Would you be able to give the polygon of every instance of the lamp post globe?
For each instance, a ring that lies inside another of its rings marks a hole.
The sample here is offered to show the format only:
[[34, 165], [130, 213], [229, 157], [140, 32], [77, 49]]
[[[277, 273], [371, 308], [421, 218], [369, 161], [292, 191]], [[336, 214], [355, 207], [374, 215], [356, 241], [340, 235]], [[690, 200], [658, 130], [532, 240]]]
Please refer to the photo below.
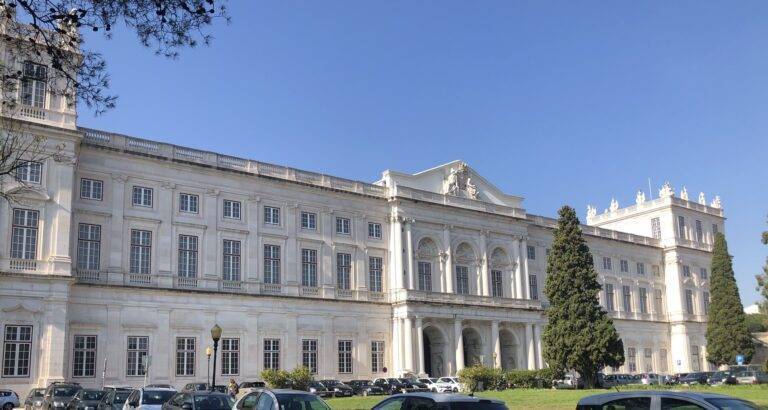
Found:
[[221, 327], [216, 323], [211, 329], [211, 334], [213, 341], [213, 366], [212, 381], [210, 386], [210, 390], [213, 391], [215, 384], [216, 371], [216, 367], [217, 353], [218, 343], [221, 337], [222, 331]]

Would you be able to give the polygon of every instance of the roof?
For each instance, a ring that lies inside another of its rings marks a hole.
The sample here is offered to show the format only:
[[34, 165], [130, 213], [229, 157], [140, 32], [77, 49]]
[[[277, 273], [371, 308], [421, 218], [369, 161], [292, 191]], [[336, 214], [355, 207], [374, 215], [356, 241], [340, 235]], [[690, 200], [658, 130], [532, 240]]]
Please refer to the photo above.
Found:
[[657, 396], [662, 395], [670, 397], [674, 397], [689, 398], [699, 400], [703, 400], [715, 398], [734, 398], [726, 395], [705, 392], [683, 391], [678, 391], [672, 390], [668, 391], [650, 390], [638, 390], [636, 391], [629, 391], [608, 393], [598, 394], [582, 398], [578, 404], [581, 405], [595, 405], [604, 403], [608, 401], [625, 398], [639, 396]]
[[498, 403], [503, 403], [502, 401], [495, 399], [458, 394], [448, 394], [429, 392], [411, 392], [413, 393], [397, 394], [392, 397], [407, 396], [414, 397], [412, 396], [428, 398], [436, 402], [473, 402], [486, 401]]

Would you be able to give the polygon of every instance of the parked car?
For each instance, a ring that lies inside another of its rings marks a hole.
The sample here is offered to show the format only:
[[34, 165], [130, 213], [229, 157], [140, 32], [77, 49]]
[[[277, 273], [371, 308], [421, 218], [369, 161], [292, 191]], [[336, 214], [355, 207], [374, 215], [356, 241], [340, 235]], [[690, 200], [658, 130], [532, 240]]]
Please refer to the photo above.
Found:
[[129, 396], [133, 390], [125, 389], [119, 388], [121, 389], [108, 389], [105, 394], [98, 406], [98, 410], [122, 410], [123, 407]]
[[122, 410], [160, 410], [164, 403], [178, 392], [172, 388], [156, 388], [142, 388], [132, 391], [125, 403]]
[[243, 381], [238, 386], [238, 392], [236, 396], [237, 399], [251, 392], [261, 389], [266, 388], [265, 382], [261, 381]]
[[203, 391], [184, 391], [176, 393], [162, 405], [161, 410], [231, 410], [234, 403], [234, 400], [228, 394], [217, 391], [201, 390]]
[[331, 390], [321, 382], [314, 381], [309, 384], [309, 392], [316, 395], [320, 397], [333, 397], [334, 395], [333, 391]]
[[207, 383], [187, 383], [182, 390], [188, 392], [197, 391], [209, 391], [211, 390], [222, 393], [227, 393], [227, 386], [221, 385], [216, 385], [211, 388], [211, 385]]
[[62, 410], [66, 408], [70, 402], [81, 388], [81, 387], [78, 383], [52, 382], [46, 389], [41, 409], [44, 410]]
[[663, 384], [663, 377], [657, 374], [653, 373], [643, 373], [640, 378], [641, 384], [646, 385], [659, 385]]
[[38, 410], [41, 408], [44, 397], [45, 389], [43, 388], [35, 388], [30, 391], [24, 401], [24, 406], [25, 410]]
[[349, 386], [343, 383], [338, 380], [330, 379], [326, 380], [320, 380], [320, 384], [321, 383], [331, 391], [333, 392], [334, 397], [351, 397], [353, 394], [353, 389]]
[[609, 374], [600, 376], [598, 373], [598, 386], [602, 388], [611, 388], [619, 385], [618, 379], [617, 378], [615, 374]]
[[464, 410], [502, 410], [507, 409], [505, 403], [499, 400], [457, 394], [447, 395], [429, 392], [420, 392], [416, 393], [402, 394], [395, 395], [384, 400], [373, 407], [373, 410], [419, 409], [420, 410], [453, 410], [457, 409]]
[[68, 410], [96, 410], [99, 403], [105, 395], [106, 391], [95, 389], [80, 389], [69, 403], [67, 407]]
[[14, 391], [6, 389], [0, 389], [0, 407], [4, 410], [11, 410], [15, 408], [20, 406], [19, 396]]
[[424, 384], [433, 392], [437, 392], [437, 387], [436, 387], [438, 380], [437, 378], [422, 378], [418, 379], [418, 381]]
[[707, 381], [709, 385], [733, 384], [737, 384], [738, 382], [735, 376], [732, 372], [728, 371], [718, 371], [709, 377]]
[[640, 390], [616, 393], [605, 393], [582, 398], [577, 405], [576, 410], [600, 410], [609, 408], [622, 409], [668, 409], [677, 408], [713, 410], [738, 409], [750, 410], [759, 408], [755, 404], [744, 400], [720, 394], [696, 392], [656, 391], [650, 390], [644, 391]]
[[372, 381], [368, 380], [352, 380], [346, 383], [348, 386], [352, 387], [354, 395], [361, 395], [365, 396], [374, 395], [381, 395], [385, 394], [384, 390], [379, 386], [374, 385]]
[[738, 384], [759, 384], [768, 383], [768, 376], [765, 372], [759, 371], [746, 371], [739, 373], [735, 376]]
[[436, 392], [441, 393], [447, 392], [451, 392], [455, 393], [462, 389], [461, 388], [458, 378], [454, 377], [440, 377], [436, 386]]
[[567, 374], [561, 379], [557, 380], [553, 380], [552, 384], [553, 388], [558, 389], [580, 389], [584, 387], [584, 383], [582, 379], [572, 374]]
[[702, 372], [694, 372], [689, 374], [679, 379], [679, 384], [689, 385], [702, 384], [707, 384], [708, 377], [706, 373]]
[[322, 399], [308, 392], [285, 389], [264, 389], [247, 394], [240, 399], [233, 405], [231, 410], [286, 410], [291, 409], [332, 410]]

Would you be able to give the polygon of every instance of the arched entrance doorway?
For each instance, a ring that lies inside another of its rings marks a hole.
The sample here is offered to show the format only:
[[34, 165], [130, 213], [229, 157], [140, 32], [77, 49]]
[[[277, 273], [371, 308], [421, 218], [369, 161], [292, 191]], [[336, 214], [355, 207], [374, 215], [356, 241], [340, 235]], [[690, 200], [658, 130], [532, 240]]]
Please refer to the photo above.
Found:
[[483, 357], [482, 339], [478, 331], [472, 328], [465, 328], [462, 332], [464, 357], [464, 366], [466, 367], [474, 365], [481, 365], [487, 359]]
[[519, 345], [517, 340], [511, 330], [507, 329], [501, 329], [499, 333], [499, 338], [501, 354], [500, 360], [501, 366], [503, 370], [510, 370], [515, 369], [519, 366], [517, 360]]
[[445, 347], [447, 347], [445, 338], [440, 330], [433, 326], [426, 326], [423, 331], [423, 351], [422, 360], [424, 360], [424, 371], [431, 377], [440, 377], [447, 376]]

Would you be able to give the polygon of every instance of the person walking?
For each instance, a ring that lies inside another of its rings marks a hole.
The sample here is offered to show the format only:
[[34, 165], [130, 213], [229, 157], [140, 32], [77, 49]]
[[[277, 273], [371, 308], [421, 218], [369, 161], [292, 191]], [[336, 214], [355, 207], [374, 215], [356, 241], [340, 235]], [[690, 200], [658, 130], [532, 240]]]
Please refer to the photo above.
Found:
[[230, 379], [227, 390], [228, 394], [234, 399], [237, 395], [239, 391], [238, 386], [234, 379]]

